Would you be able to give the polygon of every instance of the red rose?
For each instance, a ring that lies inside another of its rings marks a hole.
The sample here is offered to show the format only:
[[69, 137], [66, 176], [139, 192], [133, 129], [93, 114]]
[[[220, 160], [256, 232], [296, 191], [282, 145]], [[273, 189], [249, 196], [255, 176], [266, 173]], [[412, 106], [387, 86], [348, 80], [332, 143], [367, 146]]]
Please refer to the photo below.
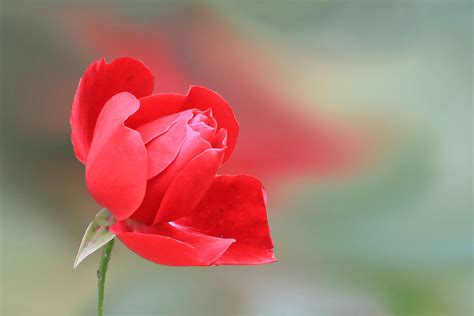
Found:
[[153, 77], [148, 68], [139, 61], [131, 58], [119, 58], [108, 64], [102, 59], [91, 64], [80, 81], [73, 104], [71, 116], [72, 140], [76, 157], [86, 165], [86, 179], [88, 190], [98, 203], [107, 208], [114, 216], [117, 222], [110, 228], [126, 246], [144, 258], [160, 264], [175, 265], [260, 264], [275, 261], [267, 220], [265, 195], [262, 184], [255, 178], [248, 176], [215, 175], [221, 164], [229, 158], [235, 145], [239, 127], [232, 110], [223, 98], [211, 90], [201, 87], [191, 87], [187, 95], [171, 94], [152, 94]]

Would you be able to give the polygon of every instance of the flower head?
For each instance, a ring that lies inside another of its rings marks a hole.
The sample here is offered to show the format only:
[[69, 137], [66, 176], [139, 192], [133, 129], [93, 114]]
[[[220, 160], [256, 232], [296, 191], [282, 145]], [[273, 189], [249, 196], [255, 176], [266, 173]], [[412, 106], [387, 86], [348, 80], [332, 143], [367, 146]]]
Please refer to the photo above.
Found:
[[130, 249], [145, 258], [160, 264], [176, 265], [257, 264], [275, 262], [266, 213], [266, 202], [262, 184], [251, 176], [216, 176], [218, 169], [230, 156], [235, 146], [239, 128], [232, 109], [223, 98], [216, 93], [204, 87], [191, 87], [186, 95], [174, 94], [152, 94], [153, 77], [148, 68], [138, 60], [126, 57], [117, 59], [108, 64], [103, 60], [96, 61], [87, 69], [78, 86], [71, 114], [72, 140], [76, 156], [86, 167], [86, 179], [88, 190], [98, 203], [107, 208], [118, 222], [109, 229]]

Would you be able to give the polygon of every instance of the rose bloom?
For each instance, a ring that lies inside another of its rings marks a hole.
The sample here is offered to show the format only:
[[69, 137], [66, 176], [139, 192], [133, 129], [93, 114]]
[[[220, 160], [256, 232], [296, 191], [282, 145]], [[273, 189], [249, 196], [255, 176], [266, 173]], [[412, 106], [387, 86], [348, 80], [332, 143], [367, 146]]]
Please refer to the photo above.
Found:
[[232, 110], [225, 100], [215, 92], [203, 87], [192, 86], [186, 95], [176, 94], [152, 94], [154, 79], [148, 68], [138, 60], [126, 57], [113, 60], [109, 65], [102, 59], [91, 64], [83, 76], [76, 91], [71, 115], [72, 141], [76, 156], [86, 167], [87, 188], [96, 201], [112, 213], [117, 222], [109, 228], [128, 248], [144, 258], [159, 264], [181, 266], [201, 266], [227, 264], [262, 264], [276, 261], [266, 213], [266, 198], [262, 184], [254, 177], [243, 175], [216, 175], [219, 168], [230, 156], [235, 146], [239, 127]]

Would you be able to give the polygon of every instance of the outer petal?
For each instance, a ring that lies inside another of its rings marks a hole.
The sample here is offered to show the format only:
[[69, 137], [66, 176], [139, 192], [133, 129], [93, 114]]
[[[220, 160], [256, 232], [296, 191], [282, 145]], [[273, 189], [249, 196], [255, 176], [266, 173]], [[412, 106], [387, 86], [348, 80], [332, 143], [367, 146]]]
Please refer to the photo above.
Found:
[[277, 260], [274, 255], [273, 249], [266, 249], [262, 247], [255, 247], [251, 246], [241, 243], [234, 243], [227, 250], [219, 259], [214, 262], [214, 265], [247, 265], [266, 264], [276, 262]]
[[141, 62], [135, 59], [125, 57], [113, 60], [110, 64], [107, 64], [104, 59], [98, 60], [91, 64], [86, 71], [80, 81], [78, 86], [72, 107], [70, 121], [72, 129], [72, 141], [76, 156], [83, 164], [86, 160], [92, 140], [97, 119], [107, 100], [117, 93], [127, 91], [139, 98], [151, 94], [153, 87], [154, 79], [149, 69]]
[[262, 184], [255, 178], [243, 175], [235, 176], [224, 175], [216, 177], [207, 193], [189, 217], [178, 221], [179, 224], [191, 227], [205, 234], [227, 238], [235, 238], [236, 242], [214, 264], [262, 264], [276, 261], [273, 254], [273, 244], [270, 234], [266, 212], [266, 202]]
[[139, 233], [131, 232], [117, 234], [118, 238], [131, 250], [143, 258], [159, 264], [174, 266], [185, 266], [202, 265], [197, 256], [196, 250], [190, 245], [169, 237], [159, 235]]
[[227, 144], [228, 147], [224, 156], [224, 163], [230, 156], [235, 146], [239, 130], [239, 126], [232, 109], [224, 99], [220, 95], [213, 91], [204, 87], [196, 86], [191, 86], [187, 95], [182, 109], [196, 108], [202, 110], [212, 109], [212, 113], [218, 124], [218, 128], [223, 128], [227, 130], [228, 139]]
[[139, 133], [125, 126], [124, 121], [139, 108], [139, 102], [131, 93], [123, 92], [114, 96], [107, 102], [98, 118], [86, 165], [86, 179], [88, 190], [98, 203], [110, 210], [118, 221], [130, 216], [138, 207], [142, 201], [145, 194], [147, 179], [147, 153]]
[[174, 266], [206, 266], [211, 264], [223, 254], [235, 240], [233, 239], [220, 238], [204, 235], [179, 226], [180, 225], [166, 224], [151, 227], [143, 226], [134, 227], [123, 222], [119, 222], [110, 228], [128, 248], [142, 257], [159, 264]]

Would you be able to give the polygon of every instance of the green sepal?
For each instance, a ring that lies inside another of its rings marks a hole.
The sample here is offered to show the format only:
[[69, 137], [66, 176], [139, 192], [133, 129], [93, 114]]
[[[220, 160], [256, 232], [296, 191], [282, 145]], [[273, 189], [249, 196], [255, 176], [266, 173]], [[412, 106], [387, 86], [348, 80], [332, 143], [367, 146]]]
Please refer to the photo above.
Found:
[[74, 263], [74, 269], [88, 256], [103, 246], [115, 237], [115, 234], [111, 233], [108, 229], [108, 227], [115, 223], [113, 215], [106, 209], [102, 209], [95, 217], [93, 221], [89, 225], [86, 230], [82, 240], [76, 257]]

